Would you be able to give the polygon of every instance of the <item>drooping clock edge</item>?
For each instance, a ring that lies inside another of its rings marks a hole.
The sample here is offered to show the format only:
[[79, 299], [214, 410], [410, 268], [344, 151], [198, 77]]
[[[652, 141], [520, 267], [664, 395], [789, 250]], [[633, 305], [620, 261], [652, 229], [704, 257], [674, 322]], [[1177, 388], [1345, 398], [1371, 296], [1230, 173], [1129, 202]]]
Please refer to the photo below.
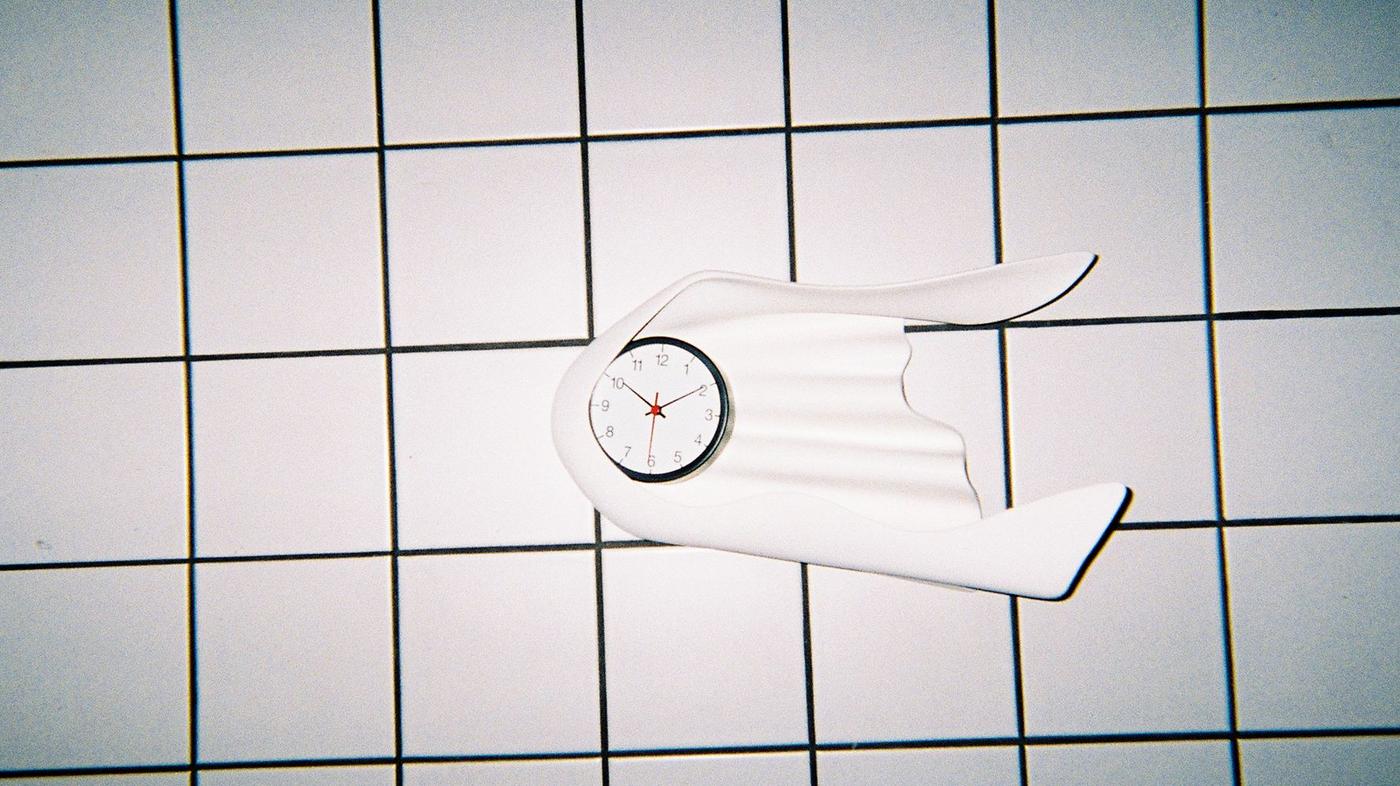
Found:
[[693, 274], [659, 292], [594, 340], [565, 373], [555, 397], [551, 423], [556, 448], [568, 472], [599, 511], [623, 529], [647, 539], [865, 571], [1048, 600], [1061, 598], [1072, 589], [1086, 562], [1126, 504], [1128, 490], [1122, 484], [1106, 483], [1075, 490], [942, 531], [926, 533], [895, 530], [809, 495], [778, 494], [707, 508], [670, 504], [619, 472], [598, 449], [585, 415], [592, 383], [623, 346], [639, 335], [663, 308], [684, 309], [690, 319], [703, 320], [763, 312], [846, 313], [967, 324], [991, 324], [1031, 312], [1061, 297], [1087, 274], [1097, 257], [1088, 253], [1076, 253], [1000, 265], [924, 281], [876, 287], [831, 287], [795, 284], [711, 270]]

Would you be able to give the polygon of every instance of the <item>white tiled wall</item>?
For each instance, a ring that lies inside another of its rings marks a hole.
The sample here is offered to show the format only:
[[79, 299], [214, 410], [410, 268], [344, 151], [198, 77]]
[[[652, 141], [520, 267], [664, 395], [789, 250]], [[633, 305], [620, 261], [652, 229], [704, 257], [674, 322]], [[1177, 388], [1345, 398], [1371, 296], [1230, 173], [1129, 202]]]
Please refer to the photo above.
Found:
[[[0, 783], [124, 786], [203, 784], [1378, 783], [1399, 770], [1400, 403], [1400, 11], [1386, 3], [728, 0], [717, 2], [580, 2], [91, 0], [0, 4]], [[554, 458], [546, 419], [555, 381], [586, 341], [658, 287], [709, 267], [814, 283], [899, 281], [1080, 248], [1100, 254], [1097, 269], [1067, 298], [1004, 329], [913, 326], [908, 401], [964, 433], [971, 476], [987, 513], [1094, 480], [1124, 480], [1136, 496], [1069, 599], [1043, 603], [708, 551], [641, 544], [595, 515]]]

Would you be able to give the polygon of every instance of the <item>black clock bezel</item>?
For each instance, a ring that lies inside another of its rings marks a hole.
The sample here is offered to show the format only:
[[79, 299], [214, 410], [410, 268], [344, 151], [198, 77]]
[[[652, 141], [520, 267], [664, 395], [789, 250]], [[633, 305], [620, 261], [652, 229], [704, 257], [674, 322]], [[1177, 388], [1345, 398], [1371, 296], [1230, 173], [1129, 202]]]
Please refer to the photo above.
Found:
[[[662, 473], [648, 474], [629, 469], [617, 461], [598, 442], [598, 447], [617, 468], [631, 479], [641, 482], [654, 483], [666, 482], [688, 477], [703, 467], [715, 456], [729, 432], [730, 404], [728, 386], [718, 367], [703, 351], [686, 341], [668, 336], [648, 336], [634, 339], [622, 348], [609, 364], [640, 347], [658, 344], [666, 344], [688, 352], [706, 368], [714, 379], [719, 398], [719, 423], [711, 439], [696, 458], [679, 468]], [[591, 431], [592, 409], [590, 399], [589, 414]]]

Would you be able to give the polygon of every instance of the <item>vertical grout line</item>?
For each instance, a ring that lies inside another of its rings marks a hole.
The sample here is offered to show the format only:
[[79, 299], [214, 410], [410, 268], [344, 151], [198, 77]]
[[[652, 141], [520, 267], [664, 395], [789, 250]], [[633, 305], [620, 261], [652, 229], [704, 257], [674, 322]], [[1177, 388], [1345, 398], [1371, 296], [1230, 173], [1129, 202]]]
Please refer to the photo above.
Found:
[[598, 661], [599, 721], [599, 742], [601, 777], [601, 786], [608, 786], [610, 779], [607, 696], [606, 695], [606, 679], [605, 611], [604, 600], [603, 567], [603, 554], [600, 513], [594, 509], [593, 514], [594, 542], [596, 630]]
[[[788, 0], [779, 0], [780, 21], [782, 84], [784, 121], [783, 125], [785, 166], [789, 275], [789, 281], [797, 282], [797, 269], [791, 96], [790, 13]], [[809, 565], [803, 562], [799, 566], [801, 602], [804, 678], [809, 783], [814, 786], [819, 782], [816, 739], [815, 700], [811, 626], [811, 612], [809, 578]]]
[[384, 110], [380, 4], [378, 0], [371, 0], [372, 45], [376, 110], [376, 152], [381, 268], [383, 334], [385, 373], [385, 404], [387, 483], [389, 522], [390, 608], [393, 698], [395, 784], [404, 783], [403, 754], [402, 674], [398, 520], [395, 433], [393, 354], [391, 307]]
[[[585, 303], [587, 338], [592, 339], [595, 335], [595, 326], [591, 246], [591, 205], [589, 143], [587, 109], [584, 10], [582, 0], [574, 2], [581, 169], [581, 188], [584, 254]], [[610, 786], [610, 771], [604, 583], [603, 578], [603, 543], [601, 527], [601, 514], [595, 508], [593, 515], [595, 592], [599, 725], [599, 759], [601, 786]]]
[[[988, 0], [986, 7], [989, 139], [993, 243], [995, 264], [1003, 264], [1004, 258], [1000, 174], [998, 61], [995, 0]], [[1019, 598], [1012, 596], [1008, 602], [1008, 622], [1010, 633], [1019, 779], [1021, 786], [1027, 786], [1029, 780], [1027, 761], [1024, 686], [1022, 666], [1019, 614]], [[1007, 508], [1011, 508], [1014, 501], [1011, 453], [1012, 448], [1010, 414], [1009, 375], [1006, 326], [1002, 324], [997, 327], [997, 343], [1003, 459], [1004, 501]]]
[[791, 99], [790, 44], [789, 25], [789, 8], [787, 0], [780, 0], [782, 69], [786, 190], [789, 267], [789, 281], [797, 282], [797, 267], [793, 157], [793, 133]]
[[591, 207], [589, 141], [587, 112], [584, 23], [583, 0], [574, 0], [576, 47], [578, 104], [579, 108], [579, 136], [581, 167], [581, 186], [583, 237], [586, 334], [590, 341], [595, 335], [595, 327], [591, 243]]
[[[1016, 718], [1017, 751], [1021, 786], [1027, 786], [1029, 778], [1027, 763], [1024, 686], [1019, 623], [1019, 597], [1011, 596], [1008, 600], [1012, 663], [1013, 695]], [[1003, 441], [1004, 503], [1009, 510], [1013, 504], [1013, 490], [1011, 468], [1011, 451], [1006, 333], [1004, 328], [999, 328], [997, 333], [1000, 376], [1000, 400], [1002, 419]]]
[[1213, 250], [1209, 161], [1209, 119], [1206, 110], [1208, 94], [1205, 0], [1196, 0], [1198, 79], [1197, 89], [1200, 112], [1197, 119], [1201, 212], [1201, 243], [1203, 266], [1203, 306], [1205, 319], [1211, 448], [1212, 452], [1215, 516], [1220, 525], [1216, 527], [1216, 540], [1226, 707], [1230, 736], [1232, 779], [1234, 786], [1240, 786], [1243, 780], [1240, 751], [1227, 553], [1224, 525], [1223, 465], [1221, 448], [1220, 403], [1213, 281]]
[[811, 613], [809, 579], [809, 565], [804, 562], [799, 565], [800, 574], [802, 623], [807, 734], [807, 745], [809, 772], [809, 782], [814, 786], [818, 783], [818, 762], [816, 740], [816, 733], [811, 625]]
[[196, 579], [195, 484], [193, 381], [191, 357], [188, 255], [184, 155], [183, 116], [179, 48], [177, 0], [168, 0], [173, 132], [174, 137], [180, 280], [186, 474], [185, 484], [187, 527], [186, 582], [187, 602], [186, 606], [187, 646], [189, 782], [192, 786], [198, 783], [198, 703]]

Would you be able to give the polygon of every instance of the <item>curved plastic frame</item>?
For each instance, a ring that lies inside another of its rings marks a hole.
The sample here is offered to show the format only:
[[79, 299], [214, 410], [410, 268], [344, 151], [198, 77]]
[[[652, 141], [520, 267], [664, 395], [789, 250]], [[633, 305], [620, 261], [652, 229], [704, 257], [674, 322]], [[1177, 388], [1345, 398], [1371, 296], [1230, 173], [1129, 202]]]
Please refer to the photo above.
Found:
[[[566, 469], [602, 514], [632, 534], [657, 541], [714, 548], [1044, 599], [1060, 598], [1071, 590], [1082, 568], [1126, 502], [1127, 488], [1110, 482], [1070, 491], [984, 518], [966, 476], [960, 437], [951, 428], [914, 413], [903, 400], [902, 375], [910, 351], [901, 320], [916, 319], [961, 324], [989, 324], [1013, 318], [1052, 303], [1079, 282], [1096, 260], [1092, 254], [1077, 253], [1017, 262], [928, 280], [870, 288], [804, 285], [721, 272], [698, 272], [664, 289], [598, 336], [568, 369], [555, 396], [552, 417], [553, 440]], [[627, 343], [649, 335], [668, 335], [700, 345], [729, 378], [735, 429], [713, 463], [693, 476], [671, 483], [641, 484], [620, 473], [598, 446], [588, 424], [588, 397], [599, 375]], [[820, 381], [802, 386], [811, 395], [793, 396], [795, 378]]]

